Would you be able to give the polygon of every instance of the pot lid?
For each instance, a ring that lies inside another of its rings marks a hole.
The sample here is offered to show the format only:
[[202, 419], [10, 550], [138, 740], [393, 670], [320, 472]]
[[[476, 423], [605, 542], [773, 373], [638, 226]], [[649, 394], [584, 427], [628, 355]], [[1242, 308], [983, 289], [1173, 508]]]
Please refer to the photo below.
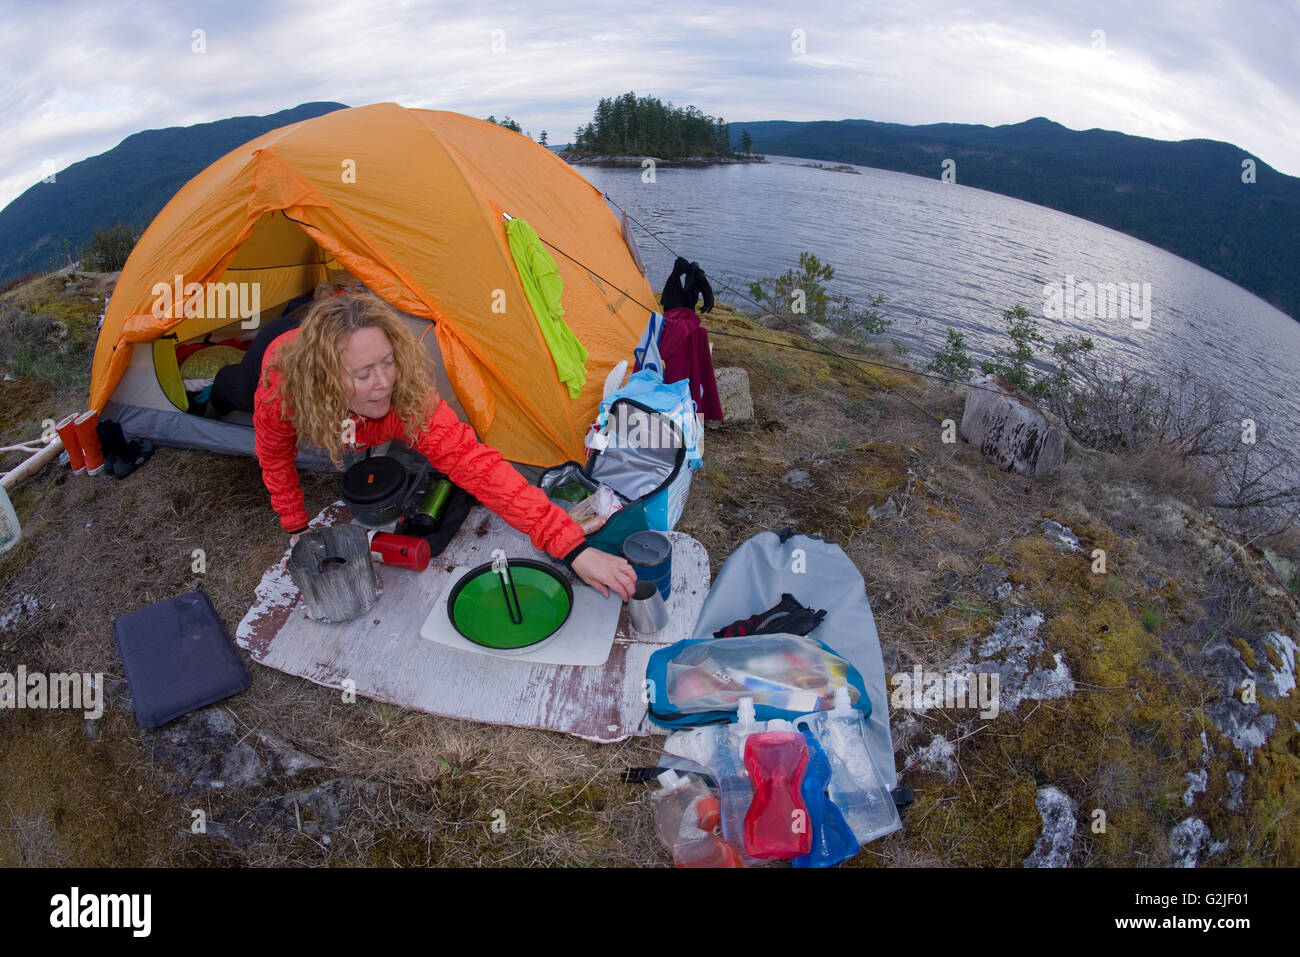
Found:
[[353, 465], [345, 472], [341, 481], [341, 495], [346, 503], [367, 506], [383, 502], [399, 494], [406, 488], [407, 470], [396, 460], [387, 456], [371, 456]]
[[659, 564], [669, 559], [672, 552], [671, 542], [665, 534], [651, 530], [634, 533], [624, 540], [622, 550], [625, 557], [632, 563], [645, 566]]

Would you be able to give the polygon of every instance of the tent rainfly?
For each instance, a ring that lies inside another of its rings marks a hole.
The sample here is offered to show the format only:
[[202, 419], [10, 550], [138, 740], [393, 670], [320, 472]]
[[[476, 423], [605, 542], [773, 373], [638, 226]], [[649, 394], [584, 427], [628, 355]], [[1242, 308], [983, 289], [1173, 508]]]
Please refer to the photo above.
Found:
[[[277, 315], [292, 298], [309, 293], [335, 269], [345, 269], [403, 314], [426, 347], [440, 392], [485, 441], [513, 462], [542, 467], [585, 458], [583, 435], [596, 413], [606, 373], [633, 351], [655, 299], [601, 193], [568, 164], [522, 134], [463, 115], [385, 103], [333, 112], [264, 134], [221, 158], [187, 183], [159, 213], [132, 252], [108, 305], [95, 352], [89, 407], [120, 422], [127, 434], [174, 446], [252, 455], [251, 418], [236, 412], [220, 420], [189, 414], [190, 399], [176, 359], [179, 344], [255, 336], [259, 323]], [[563, 282], [564, 320], [588, 354], [586, 380], [576, 398], [560, 379], [509, 248], [506, 226], [510, 217], [524, 219], [549, 246]], [[305, 468], [332, 468], [321, 450], [307, 449], [298, 458]]]

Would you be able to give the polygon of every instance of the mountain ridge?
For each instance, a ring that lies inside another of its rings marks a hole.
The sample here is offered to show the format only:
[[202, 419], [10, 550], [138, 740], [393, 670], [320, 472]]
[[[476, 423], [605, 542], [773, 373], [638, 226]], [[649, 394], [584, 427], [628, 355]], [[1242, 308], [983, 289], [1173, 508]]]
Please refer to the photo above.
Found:
[[[866, 120], [731, 122], [733, 141], [748, 131], [755, 152], [859, 165], [931, 177], [941, 176], [944, 160], [954, 160], [956, 182], [1051, 208], [1121, 231], [1191, 261], [1245, 288], [1299, 321], [1300, 317], [1300, 178], [1285, 175], [1234, 144], [1203, 138], [1169, 141], [1096, 128], [1078, 132], [1042, 116], [998, 126], [944, 123], [915, 126]], [[1244, 182], [1244, 160], [1253, 162], [1254, 183]]]
[[55, 172], [54, 183], [37, 182], [0, 210], [0, 284], [34, 271], [66, 265], [65, 248], [75, 258], [96, 231], [122, 221], [141, 232], [181, 187], [222, 155], [269, 131], [343, 108], [345, 104], [317, 101], [263, 116], [241, 116], [187, 126], [145, 130], [130, 134], [111, 149]]

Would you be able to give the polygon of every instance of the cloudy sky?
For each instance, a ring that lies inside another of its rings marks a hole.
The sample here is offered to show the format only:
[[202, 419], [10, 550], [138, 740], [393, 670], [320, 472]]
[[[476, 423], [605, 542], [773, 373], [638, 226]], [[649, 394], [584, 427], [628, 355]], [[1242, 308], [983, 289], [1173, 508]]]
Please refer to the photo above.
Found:
[[1300, 0], [1102, 0], [1096, 3], [1004, 0], [851, 2], [700, 2], [693, 0], [449, 4], [378, 0], [357, 3], [230, 0], [220, 4], [136, 0], [128, 4], [9, 0], [0, 28], [0, 207], [47, 173], [108, 149], [136, 131], [275, 112], [304, 102], [330, 100], [356, 106], [380, 101], [516, 119], [535, 137], [547, 129], [551, 143], [565, 143], [590, 116], [598, 99], [631, 90], [732, 120], [861, 118], [915, 124], [949, 121], [998, 125], [1043, 115], [1078, 130], [1096, 127], [1164, 139], [1208, 138], [1228, 141], [1283, 172], [1300, 176]]

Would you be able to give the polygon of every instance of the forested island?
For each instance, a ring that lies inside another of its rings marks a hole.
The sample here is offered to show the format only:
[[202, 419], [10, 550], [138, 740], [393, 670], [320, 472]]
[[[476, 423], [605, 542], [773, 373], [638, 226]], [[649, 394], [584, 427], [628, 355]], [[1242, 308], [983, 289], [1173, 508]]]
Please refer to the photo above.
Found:
[[591, 121], [576, 131], [570, 148], [561, 154], [571, 162], [599, 164], [639, 164], [646, 156], [668, 164], [691, 164], [763, 162], [762, 157], [750, 155], [751, 143], [748, 133], [743, 134], [739, 153], [732, 146], [729, 126], [723, 118], [705, 114], [694, 106], [678, 107], [654, 97], [637, 97], [633, 91], [620, 96], [600, 99]]

